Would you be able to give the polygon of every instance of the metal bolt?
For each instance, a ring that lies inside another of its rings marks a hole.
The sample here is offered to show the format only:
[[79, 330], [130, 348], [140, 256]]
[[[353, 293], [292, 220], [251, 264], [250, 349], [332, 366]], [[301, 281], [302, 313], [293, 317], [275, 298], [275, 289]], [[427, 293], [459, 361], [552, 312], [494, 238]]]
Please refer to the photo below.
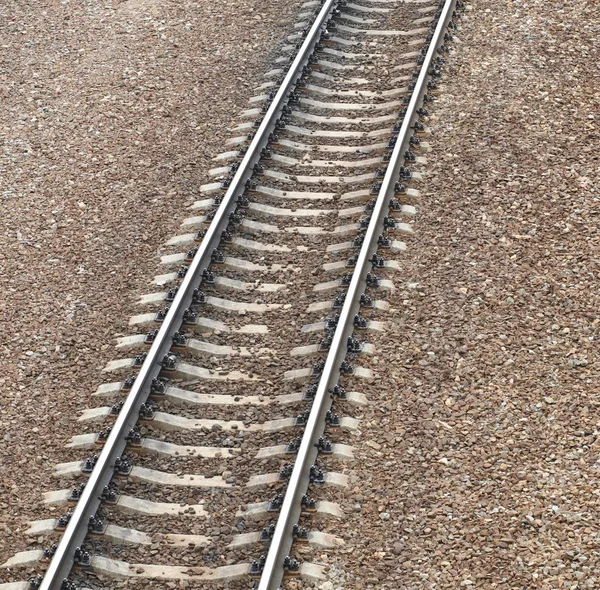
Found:
[[302, 496], [301, 501], [301, 505], [304, 510], [308, 512], [315, 512], [316, 510], [316, 500], [309, 498], [306, 494]]
[[330, 410], [326, 413], [325, 419], [326, 423], [330, 426], [335, 427], [339, 427], [341, 424], [341, 418]]
[[268, 504], [267, 509], [268, 512], [274, 512], [279, 511], [282, 505], [284, 500], [284, 496], [280, 493], [275, 496]]
[[147, 354], [148, 353], [143, 353], [135, 356], [133, 363], [133, 366], [136, 367], [141, 366], [144, 362], [146, 358]]

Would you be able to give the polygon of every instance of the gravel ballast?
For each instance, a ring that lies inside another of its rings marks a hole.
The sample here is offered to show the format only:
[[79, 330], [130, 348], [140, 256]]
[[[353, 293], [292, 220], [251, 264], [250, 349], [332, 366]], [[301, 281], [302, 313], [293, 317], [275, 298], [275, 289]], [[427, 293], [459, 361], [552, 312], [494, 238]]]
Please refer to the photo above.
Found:
[[[314, 551], [309, 560], [330, 566], [322, 589], [595, 588], [599, 586], [597, 339], [597, 231], [599, 86], [597, 33], [600, 21], [592, 3], [579, 0], [550, 9], [542, 0], [498, 2], [473, 0], [431, 109], [428, 164], [414, 168], [426, 174], [413, 237], [407, 238], [389, 314], [372, 316], [387, 321], [385, 333], [360, 335], [376, 346], [377, 354], [360, 362], [378, 375], [375, 383], [355, 382], [347, 389], [363, 391], [371, 403], [361, 412], [360, 432], [352, 441], [357, 458], [349, 469], [351, 489], [336, 492], [347, 516], [329, 530], [346, 540], [343, 549]], [[131, 1], [112, 4], [37, 3], [34, 9], [12, 4], [1, 8], [0, 39], [8, 58], [0, 66], [4, 106], [0, 118], [5, 144], [1, 165], [0, 302], [3, 401], [0, 405], [0, 561], [27, 547], [26, 522], [63, 513], [40, 505], [42, 491], [65, 487], [49, 475], [70, 436], [83, 431], [75, 419], [89, 405], [105, 362], [115, 357], [114, 336], [127, 333], [128, 316], [140, 311], [135, 301], [159, 269], [157, 250], [178, 230], [214, 156], [223, 149], [227, 131], [271, 64], [300, 4], [230, 2], [190, 3]], [[308, 582], [286, 582], [286, 587], [299, 589]], [[243, 74], [232, 73], [243, 59]]]

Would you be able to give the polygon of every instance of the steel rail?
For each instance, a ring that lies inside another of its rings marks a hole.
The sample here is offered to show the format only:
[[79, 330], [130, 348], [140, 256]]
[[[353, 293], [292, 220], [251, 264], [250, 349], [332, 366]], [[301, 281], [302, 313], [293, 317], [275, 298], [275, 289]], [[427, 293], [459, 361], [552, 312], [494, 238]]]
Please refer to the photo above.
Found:
[[229, 214], [234, 211], [237, 199], [244, 191], [246, 182], [252, 175], [253, 167], [259, 160], [287, 100], [316, 45], [339, 0], [325, 0], [296, 56], [273, 99], [235, 174], [186, 274], [152, 345], [106, 441], [40, 585], [40, 590], [59, 590], [63, 581], [70, 573], [76, 548], [81, 546], [87, 534], [89, 519], [96, 513], [101, 501], [100, 497], [104, 487], [108, 485], [114, 473], [115, 460], [121, 456], [126, 446], [125, 437], [137, 421], [140, 407], [147, 399], [153, 380], [159, 375], [163, 358], [170, 350], [174, 333], [180, 329], [184, 312], [191, 304], [194, 289], [200, 285], [203, 270], [209, 267], [213, 250], [218, 246], [222, 232], [229, 224]]
[[409, 145], [412, 125], [418, 117], [417, 113], [427, 89], [428, 72], [438, 48], [442, 45], [445, 31], [449, 23], [457, 0], [446, 0], [404, 117], [372, 214], [340, 314], [338, 322], [319, 382], [313, 403], [289, 481], [271, 542], [256, 590], [278, 590], [284, 575], [283, 561], [289, 554], [293, 541], [292, 527], [298, 523], [301, 512], [301, 499], [308, 487], [310, 469], [317, 459], [318, 451], [316, 443], [325, 431], [325, 414], [332, 406], [330, 390], [338, 382], [340, 375], [340, 366], [347, 353], [347, 339], [354, 331], [353, 320], [360, 307], [360, 297], [366, 286], [366, 277], [369, 271], [370, 258], [377, 250], [377, 239], [383, 229], [384, 215], [389, 209], [389, 203], [395, 192], [395, 185], [404, 161], [403, 155]]

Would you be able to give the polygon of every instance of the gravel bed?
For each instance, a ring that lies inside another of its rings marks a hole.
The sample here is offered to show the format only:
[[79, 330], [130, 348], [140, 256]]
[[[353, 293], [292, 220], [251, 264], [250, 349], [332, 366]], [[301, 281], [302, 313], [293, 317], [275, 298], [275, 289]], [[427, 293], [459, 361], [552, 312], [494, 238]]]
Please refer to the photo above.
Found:
[[346, 548], [319, 554], [322, 563], [328, 563], [330, 580], [319, 588], [435, 589], [598, 588], [599, 563], [597, 374], [600, 364], [597, 348], [598, 310], [597, 264], [599, 236], [596, 220], [600, 171], [598, 157], [598, 15], [592, 3], [579, 0], [552, 8], [540, 1], [496, 3], [475, 0], [457, 34], [461, 41], [450, 58], [433, 111], [426, 180], [420, 184], [423, 195], [408, 251], [403, 254], [385, 334], [367, 338], [377, 346], [377, 355], [368, 363], [379, 379], [363, 389], [371, 403], [364, 411], [353, 485], [343, 501], [348, 517], [340, 527]]

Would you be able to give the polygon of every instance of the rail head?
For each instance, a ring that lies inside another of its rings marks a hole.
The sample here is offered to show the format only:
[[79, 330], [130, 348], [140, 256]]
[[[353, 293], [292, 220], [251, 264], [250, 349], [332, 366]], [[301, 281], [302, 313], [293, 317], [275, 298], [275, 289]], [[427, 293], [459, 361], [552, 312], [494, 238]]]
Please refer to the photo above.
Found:
[[311, 466], [315, 463], [318, 453], [316, 442], [323, 434], [326, 422], [324, 417], [331, 406], [330, 389], [338, 382], [340, 375], [340, 366], [346, 355], [346, 344], [354, 329], [353, 319], [360, 309], [360, 296], [365, 290], [370, 258], [377, 250], [377, 239], [383, 228], [383, 218], [395, 193], [395, 185], [404, 161], [404, 152], [408, 148], [413, 126], [427, 89], [428, 73], [437, 52], [444, 40], [444, 35], [458, 0], [446, 0], [440, 16], [404, 117], [370, 220], [333, 337], [296, 458], [264, 565], [256, 590], [278, 590], [284, 575], [284, 560], [289, 554], [293, 540], [293, 526], [298, 523], [301, 512], [301, 498], [307, 491]]
[[145, 402], [150, 392], [153, 381], [159, 376], [164, 358], [170, 351], [174, 334], [180, 329], [185, 311], [192, 303], [194, 289], [201, 285], [203, 272], [209, 267], [213, 250], [218, 246], [222, 233], [229, 223], [229, 216], [235, 209], [238, 197], [244, 192], [246, 183], [268, 142], [290, 94], [293, 90], [339, 0], [325, 0], [273, 99], [241, 162], [187, 271], [143, 363], [93, 469], [39, 587], [40, 590], [59, 590], [72, 569], [76, 549], [81, 546], [87, 534], [90, 517], [94, 516], [101, 502], [101, 493], [113, 477], [116, 459], [120, 458], [126, 447], [126, 435], [136, 423], [141, 405]]

